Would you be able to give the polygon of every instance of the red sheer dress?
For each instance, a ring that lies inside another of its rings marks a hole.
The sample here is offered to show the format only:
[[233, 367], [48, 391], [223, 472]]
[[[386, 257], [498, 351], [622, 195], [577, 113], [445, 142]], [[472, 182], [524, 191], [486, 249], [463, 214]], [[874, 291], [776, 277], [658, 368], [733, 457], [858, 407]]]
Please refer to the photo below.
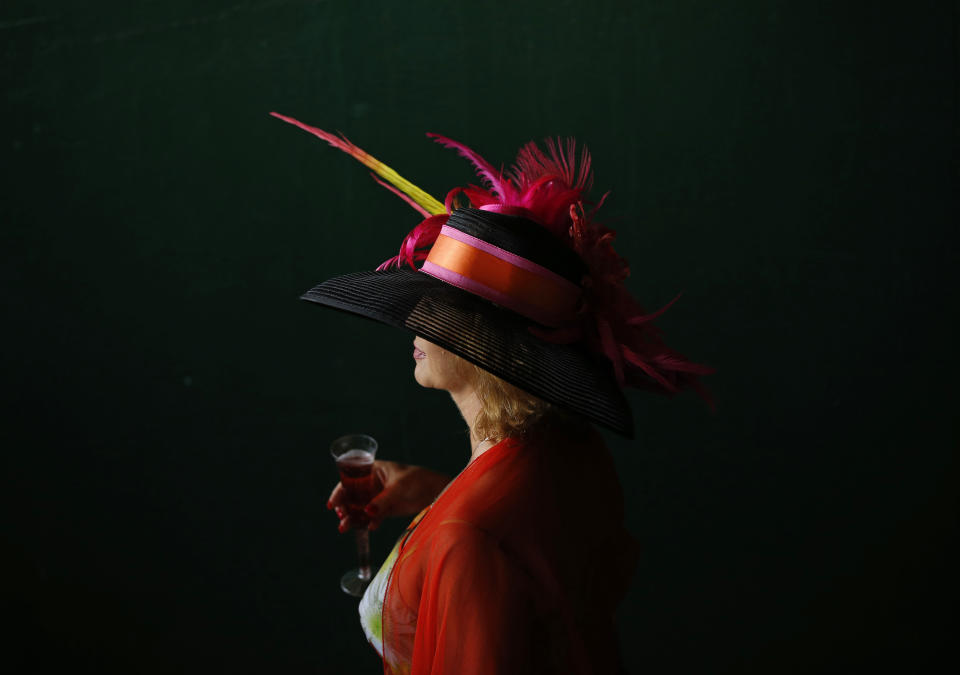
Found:
[[489, 675], [501, 673], [619, 673], [621, 666], [614, 619], [615, 608], [628, 587], [636, 561], [636, 543], [624, 529], [622, 494], [612, 460], [600, 436], [593, 429], [563, 427], [503, 440], [470, 463], [433, 504], [415, 518], [391, 554], [382, 613], [382, 649], [385, 673], [423, 675]]

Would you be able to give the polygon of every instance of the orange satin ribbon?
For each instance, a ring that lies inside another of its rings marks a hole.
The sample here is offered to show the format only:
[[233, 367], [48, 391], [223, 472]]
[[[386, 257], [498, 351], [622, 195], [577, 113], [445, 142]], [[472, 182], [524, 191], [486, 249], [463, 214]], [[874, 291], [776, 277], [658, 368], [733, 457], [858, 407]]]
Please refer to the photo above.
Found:
[[541, 316], [548, 316], [556, 320], [550, 323], [559, 323], [572, 318], [577, 308], [581, 293], [577, 286], [563, 279], [549, 278], [553, 273], [547, 270], [541, 275], [471, 246], [463, 242], [441, 234], [431, 248], [427, 261], [509, 297], [521, 305], [536, 308]]

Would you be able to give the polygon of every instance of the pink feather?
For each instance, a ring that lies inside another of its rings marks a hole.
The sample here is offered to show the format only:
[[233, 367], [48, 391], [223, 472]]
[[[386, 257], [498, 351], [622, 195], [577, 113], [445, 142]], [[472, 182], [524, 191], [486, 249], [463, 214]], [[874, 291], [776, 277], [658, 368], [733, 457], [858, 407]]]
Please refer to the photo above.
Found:
[[707, 375], [715, 373], [715, 369], [705, 365], [691, 363], [682, 357], [671, 354], [658, 354], [653, 356], [651, 360], [661, 369], [682, 372], [692, 373], [700, 375]]
[[546, 143], [549, 154], [545, 153], [532, 141], [521, 147], [511, 171], [512, 177], [520, 190], [526, 190], [530, 183], [544, 176], [549, 176], [561, 183], [568, 189], [573, 189], [583, 192], [589, 191], [592, 186], [591, 160], [589, 152], [586, 148], [582, 148], [579, 169], [574, 177], [576, 161], [575, 139], [569, 138], [562, 142], [548, 137]]
[[463, 189], [463, 194], [465, 194], [470, 201], [472, 206], [476, 208], [489, 204], [498, 203], [496, 196], [485, 190], [476, 186], [471, 185]]
[[679, 293], [674, 299], [658, 310], [650, 314], [633, 316], [625, 320], [627, 324], [633, 326], [638, 326], [642, 324], [647, 323], [660, 316], [681, 297], [682, 293]]
[[485, 180], [494, 194], [505, 202], [514, 196], [513, 186], [502, 176], [502, 172], [497, 171], [490, 163], [474, 151], [463, 144], [438, 134], [427, 133], [428, 136], [445, 147], [454, 149], [462, 156], [473, 164], [479, 176]]
[[627, 361], [638, 367], [661, 384], [666, 390], [672, 393], [677, 391], [674, 385], [669, 382], [657, 369], [649, 365], [637, 354], [625, 345], [621, 347], [623, 354]]
[[416, 263], [426, 259], [429, 249], [436, 240], [444, 223], [448, 217], [445, 213], [428, 217], [417, 226], [404, 238], [398, 255], [383, 262], [376, 269], [380, 271], [394, 267], [400, 267], [404, 264], [416, 270]]
[[607, 320], [599, 316], [596, 321], [596, 326], [598, 331], [603, 352], [611, 362], [617, 382], [622, 386], [625, 382], [623, 363], [623, 359], [615, 339], [612, 328]]
[[371, 172], [371, 175], [376, 182], [398, 196], [425, 217], [430, 217], [431, 214], [410, 197], [398, 189], [386, 182], [380, 179], [375, 173]]

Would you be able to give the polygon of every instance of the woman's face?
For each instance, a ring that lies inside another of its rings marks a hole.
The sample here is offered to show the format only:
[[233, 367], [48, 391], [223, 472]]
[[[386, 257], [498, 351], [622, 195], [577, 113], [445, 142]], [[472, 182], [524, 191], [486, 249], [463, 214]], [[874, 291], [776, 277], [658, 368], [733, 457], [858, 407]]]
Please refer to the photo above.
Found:
[[414, 375], [417, 382], [423, 387], [447, 390], [453, 392], [460, 390], [465, 384], [457, 366], [458, 357], [419, 336], [414, 339], [414, 351], [413, 356], [416, 363]]

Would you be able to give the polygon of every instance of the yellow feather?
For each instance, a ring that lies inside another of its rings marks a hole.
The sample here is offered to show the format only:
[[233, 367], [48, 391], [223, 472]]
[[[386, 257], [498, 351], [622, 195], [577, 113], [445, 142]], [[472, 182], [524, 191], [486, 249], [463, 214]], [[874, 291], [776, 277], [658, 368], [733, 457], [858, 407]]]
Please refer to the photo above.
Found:
[[446, 213], [445, 205], [420, 188], [401, 176], [393, 169], [362, 150], [345, 138], [338, 137], [321, 129], [307, 125], [293, 118], [282, 115], [272, 111], [271, 115], [296, 126], [324, 140], [334, 147], [352, 156], [396, 188], [412, 202], [430, 215], [438, 215]]

